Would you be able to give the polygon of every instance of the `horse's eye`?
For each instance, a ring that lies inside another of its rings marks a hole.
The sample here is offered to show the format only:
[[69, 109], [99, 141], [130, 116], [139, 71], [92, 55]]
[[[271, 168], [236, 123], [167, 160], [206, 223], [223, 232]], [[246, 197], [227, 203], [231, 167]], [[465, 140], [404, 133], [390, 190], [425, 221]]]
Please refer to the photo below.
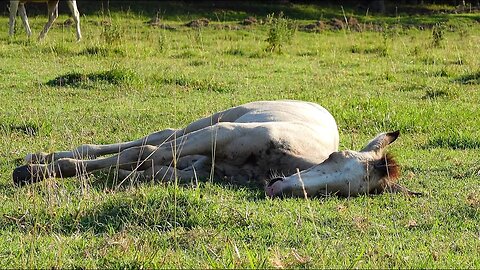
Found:
[[269, 187], [274, 184], [274, 183], [278, 181], [282, 181], [284, 179], [280, 177], [275, 178], [271, 179], [267, 186]]

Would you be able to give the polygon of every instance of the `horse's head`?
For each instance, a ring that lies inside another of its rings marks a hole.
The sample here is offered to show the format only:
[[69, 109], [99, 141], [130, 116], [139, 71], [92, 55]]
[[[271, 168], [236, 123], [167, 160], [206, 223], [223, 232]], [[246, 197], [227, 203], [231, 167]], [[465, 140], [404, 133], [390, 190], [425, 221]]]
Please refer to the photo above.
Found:
[[299, 172], [288, 177], [278, 178], [272, 179], [265, 189], [268, 196], [292, 196], [301, 197], [330, 194], [337, 194], [343, 196], [354, 196], [362, 194], [379, 193], [386, 190], [395, 192], [400, 191], [415, 194], [400, 186], [396, 182], [399, 176], [399, 167], [394, 158], [385, 151], [388, 145], [395, 141], [399, 135], [399, 131], [379, 134], [372, 140], [359, 152], [350, 150], [334, 152], [323, 162], [306, 170]]

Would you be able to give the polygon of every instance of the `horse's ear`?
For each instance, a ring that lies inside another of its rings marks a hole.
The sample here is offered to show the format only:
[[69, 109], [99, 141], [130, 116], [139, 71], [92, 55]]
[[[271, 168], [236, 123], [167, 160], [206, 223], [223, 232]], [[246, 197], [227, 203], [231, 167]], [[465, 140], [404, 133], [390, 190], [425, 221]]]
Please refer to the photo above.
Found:
[[400, 133], [397, 129], [397, 131], [385, 133], [382, 133], [378, 135], [365, 146], [361, 151], [362, 152], [371, 152], [369, 151], [378, 152], [382, 152], [384, 148], [395, 141], [399, 136]]
[[405, 187], [397, 183], [394, 183], [394, 184], [387, 186], [385, 189], [386, 192], [395, 193], [402, 193], [409, 196], [422, 196], [423, 194], [424, 193], [412, 191]]

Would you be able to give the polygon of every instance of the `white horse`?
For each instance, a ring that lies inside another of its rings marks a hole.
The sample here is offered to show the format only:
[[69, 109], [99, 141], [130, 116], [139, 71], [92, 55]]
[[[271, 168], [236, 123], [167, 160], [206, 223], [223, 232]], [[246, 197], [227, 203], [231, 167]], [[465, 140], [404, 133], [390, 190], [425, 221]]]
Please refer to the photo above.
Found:
[[[48, 20], [39, 36], [38, 40], [42, 40], [45, 36], [58, 16], [58, 6], [59, 0], [10, 0], [10, 5], [9, 35], [14, 36], [15, 20], [18, 11], [20, 15], [28, 37], [32, 35], [27, 16], [25, 7], [25, 3], [30, 2], [46, 2], [48, 6]], [[80, 41], [82, 37], [80, 29], [80, 15], [75, 0], [66, 0], [67, 3], [72, 14], [75, 23], [76, 29], [77, 41]]]
[[[43, 153], [29, 154], [26, 158], [27, 165], [16, 168], [13, 173], [14, 184], [21, 185], [36, 182], [52, 177], [71, 177], [106, 168], [114, 168], [125, 176], [139, 175], [147, 179], [168, 180], [177, 179], [185, 181], [212, 176], [217, 178], [245, 182], [250, 180], [263, 181], [271, 179], [273, 175], [291, 175], [275, 178], [264, 188], [268, 196], [311, 196], [334, 193], [344, 196], [352, 196], [392, 190], [410, 192], [396, 183], [399, 172], [398, 165], [391, 156], [385, 153], [385, 148], [398, 137], [399, 132], [383, 133], [377, 136], [360, 151], [338, 151], [339, 136], [335, 120], [327, 110], [317, 104], [299, 101], [260, 101], [246, 104], [226, 110], [196, 121], [181, 129], [168, 129], [157, 132], [138, 140], [108, 145], [83, 145], [71, 151], [58, 152], [50, 154]], [[95, 158], [108, 154], [117, 154], [109, 157]]]

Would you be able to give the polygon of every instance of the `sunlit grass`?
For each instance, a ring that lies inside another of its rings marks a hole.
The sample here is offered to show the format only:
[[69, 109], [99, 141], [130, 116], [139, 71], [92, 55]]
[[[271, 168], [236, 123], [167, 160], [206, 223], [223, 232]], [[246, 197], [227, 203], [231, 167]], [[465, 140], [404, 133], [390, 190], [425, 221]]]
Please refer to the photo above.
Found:
[[[129, 267], [166, 268], [302, 268], [480, 268], [479, 214], [480, 134], [478, 76], [480, 41], [478, 22], [455, 15], [447, 17], [451, 30], [445, 31], [441, 46], [432, 46], [432, 31], [409, 27], [397, 18], [383, 18], [390, 27], [382, 31], [327, 31], [316, 33], [297, 32], [279, 54], [267, 52], [268, 25], [259, 25], [232, 30], [221, 25], [237, 25], [237, 21], [216, 20], [210, 27], [195, 29], [182, 26], [188, 19], [167, 18], [164, 22], [177, 28], [172, 30], [150, 27], [144, 15], [112, 13], [109, 31], [102, 26], [105, 17], [88, 15], [82, 25], [84, 40], [76, 44], [73, 28], [52, 28], [43, 44], [28, 40], [20, 32], [11, 40], [4, 30], [0, 34], [0, 178], [0, 268], [125, 268]], [[11, 182], [11, 173], [27, 153], [70, 149], [84, 143], [111, 143], [135, 139], [166, 127], [179, 127], [216, 111], [246, 102], [260, 99], [299, 99], [317, 102], [331, 111], [340, 126], [341, 148], [358, 149], [378, 132], [400, 129], [402, 135], [390, 148], [402, 165], [402, 183], [413, 190], [424, 192], [426, 196], [415, 198], [388, 194], [347, 199], [334, 197], [318, 198], [307, 201], [297, 199], [267, 200], [261, 189], [202, 181], [198, 188], [161, 184], [127, 184], [119, 188], [106, 182], [105, 174], [95, 174], [86, 179], [51, 179], [36, 185], [16, 189]], [[316, 10], [306, 5], [307, 19], [312, 20], [334, 9]], [[33, 17], [31, 22], [34, 33], [39, 33], [45, 17]], [[438, 17], [420, 17], [421, 23], [438, 22]], [[243, 18], [246, 14], [225, 13], [224, 18]], [[286, 15], [295, 16], [295, 5]], [[7, 18], [1, 17], [0, 23], [7, 25]]]

